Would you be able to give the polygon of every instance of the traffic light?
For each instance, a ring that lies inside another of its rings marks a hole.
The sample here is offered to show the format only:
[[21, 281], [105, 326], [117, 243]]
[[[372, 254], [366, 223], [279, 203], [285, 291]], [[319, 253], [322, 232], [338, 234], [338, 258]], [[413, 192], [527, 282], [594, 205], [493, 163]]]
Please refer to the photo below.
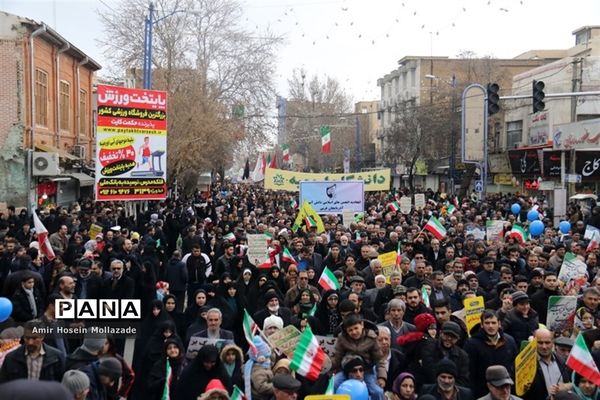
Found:
[[495, 83], [488, 83], [487, 88], [487, 97], [488, 115], [492, 115], [498, 113], [500, 110], [499, 101], [500, 99], [498, 94], [499, 90], [499, 85]]
[[534, 113], [545, 110], [545, 105], [544, 101], [545, 95], [544, 91], [545, 85], [543, 81], [539, 81], [533, 80], [532, 88], [533, 108]]

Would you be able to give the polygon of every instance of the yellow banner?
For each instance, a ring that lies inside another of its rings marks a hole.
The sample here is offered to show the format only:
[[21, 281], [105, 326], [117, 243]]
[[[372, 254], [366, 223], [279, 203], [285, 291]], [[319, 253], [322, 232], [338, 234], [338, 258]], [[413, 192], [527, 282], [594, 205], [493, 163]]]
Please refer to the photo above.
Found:
[[317, 225], [317, 233], [321, 233], [325, 232], [324, 224], [320, 216], [316, 212], [312, 206], [308, 203], [309, 202], [305, 200], [298, 212], [296, 219], [292, 228], [292, 231], [295, 232], [304, 224], [305, 226], [304, 218], [311, 217]]
[[470, 337], [470, 332], [473, 327], [480, 323], [481, 314], [485, 309], [485, 305], [483, 296], [479, 296], [477, 297], [464, 299], [465, 313], [465, 320], [467, 327], [467, 331]]
[[93, 240], [95, 239], [96, 235], [102, 233], [103, 229], [101, 226], [95, 224], [91, 224], [91, 225], [88, 231], [89, 235], [89, 237]]
[[378, 255], [378, 260], [381, 261], [382, 267], [382, 273], [386, 278], [387, 283], [390, 283], [390, 279], [391, 273], [395, 270], [400, 270], [396, 265], [396, 261], [397, 253], [394, 251]]
[[299, 192], [299, 181], [335, 181], [358, 180], [364, 181], [364, 191], [389, 191], [391, 180], [390, 169], [386, 169], [345, 174], [333, 173], [307, 173], [268, 168], [265, 173], [264, 186], [266, 189], [291, 191]]
[[537, 364], [537, 340], [533, 339], [517, 356], [515, 359], [515, 388], [517, 396], [521, 396], [526, 393], [533, 382], [536, 374]]

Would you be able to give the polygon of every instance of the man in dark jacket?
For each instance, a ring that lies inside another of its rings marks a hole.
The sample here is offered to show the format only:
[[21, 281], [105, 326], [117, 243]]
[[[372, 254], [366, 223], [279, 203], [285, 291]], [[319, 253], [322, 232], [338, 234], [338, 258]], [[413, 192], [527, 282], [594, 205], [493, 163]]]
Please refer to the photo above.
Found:
[[44, 307], [40, 291], [35, 285], [35, 279], [32, 274], [26, 273], [22, 278], [20, 287], [12, 294], [11, 298], [13, 306], [12, 316], [15, 321], [22, 323], [38, 317], [43, 313]]
[[22, 379], [57, 381], [60, 382], [64, 371], [64, 356], [59, 350], [44, 343], [43, 342], [45, 335], [43, 332], [44, 324], [39, 320], [31, 320], [24, 324], [24, 344], [15, 350], [7, 354], [0, 370], [0, 382], [6, 382], [11, 380]]
[[130, 299], [134, 298], [134, 281], [129, 277], [124, 275], [124, 263], [120, 260], [113, 260], [110, 265], [110, 268], [112, 273], [112, 277], [105, 280], [103, 290], [103, 298], [108, 299]]
[[83, 368], [82, 371], [88, 376], [90, 383], [87, 400], [105, 400], [118, 398], [116, 386], [122, 374], [122, 367], [121, 363], [117, 358], [111, 357], [107, 357], [92, 363]]
[[91, 273], [92, 261], [88, 259], [81, 259], [77, 266], [77, 273], [75, 277], [76, 281], [75, 290], [75, 294], [78, 299], [99, 299], [101, 295], [103, 283], [102, 279], [94, 274]]
[[512, 336], [518, 347], [522, 341], [527, 341], [528, 339], [538, 327], [539, 321], [537, 312], [530, 307], [530, 300], [526, 293], [521, 291], [517, 291], [512, 294], [513, 309], [508, 312], [504, 318], [502, 324], [502, 328], [504, 332]]
[[195, 291], [203, 287], [206, 281], [206, 278], [212, 273], [212, 267], [209, 256], [203, 253], [199, 244], [194, 244], [191, 253], [185, 261], [187, 270], [188, 281], [187, 293], [188, 299], [193, 298]]
[[384, 388], [385, 391], [391, 391], [394, 380], [390, 377], [395, 377], [407, 369], [407, 365], [405, 355], [397, 349], [391, 347], [391, 333], [388, 327], [382, 326], [378, 326], [378, 336], [377, 340], [383, 356], [387, 361], [387, 370], [389, 379], [386, 380], [386, 384]]
[[543, 279], [543, 288], [534, 293], [531, 297], [531, 306], [538, 314], [540, 323], [546, 324], [547, 317], [548, 301], [550, 296], [559, 296], [560, 294], [557, 289], [558, 285], [558, 280], [555, 272], [545, 272]]
[[420, 290], [415, 287], [408, 287], [406, 295], [406, 310], [403, 318], [406, 323], [414, 324], [414, 320], [416, 316], [423, 313], [427, 313], [432, 314], [431, 310], [423, 304]]
[[451, 321], [443, 322], [438, 340], [425, 341], [422, 352], [422, 363], [425, 367], [426, 380], [424, 383], [430, 384], [435, 383], [436, 376], [435, 373], [435, 367], [444, 359], [448, 359], [454, 362], [457, 368], [456, 383], [461, 386], [470, 387], [469, 370], [469, 358], [466, 352], [456, 345], [463, 334], [462, 330], [458, 324]]
[[468, 388], [457, 384], [457, 367], [455, 363], [447, 358], [440, 361], [435, 369], [436, 375], [436, 383], [424, 385], [420, 390], [419, 397], [423, 397], [426, 395], [430, 395], [439, 400], [449, 399], [449, 398], [457, 400], [474, 400], [472, 391]]
[[546, 329], [542, 328], [536, 331], [535, 336], [537, 343], [538, 364], [534, 380], [528, 390], [523, 396], [523, 400], [531, 400], [546, 399], [551, 395], [555, 395], [561, 384], [570, 382], [570, 375], [564, 359], [554, 352], [553, 333]]
[[471, 387], [476, 398], [481, 397], [488, 393], [486, 385], [485, 372], [488, 367], [494, 365], [503, 365], [510, 373], [514, 375], [514, 360], [518, 353], [518, 348], [514, 340], [510, 335], [506, 334], [501, 331], [498, 317], [496, 312], [492, 310], [486, 310], [482, 313], [481, 320], [481, 329], [470, 338], [467, 341], [464, 348], [469, 357]]
[[176, 298], [176, 312], [182, 312], [183, 308], [186, 288], [187, 284], [188, 272], [185, 264], [181, 260], [181, 253], [176, 250], [173, 253], [166, 266], [164, 280], [169, 283], [169, 288], [170, 294], [173, 294]]
[[98, 360], [98, 357], [101, 353], [104, 347], [106, 341], [106, 337], [86, 337], [83, 341], [82, 345], [75, 349], [72, 353], [67, 356], [66, 363], [66, 370], [76, 369], [80, 369]]

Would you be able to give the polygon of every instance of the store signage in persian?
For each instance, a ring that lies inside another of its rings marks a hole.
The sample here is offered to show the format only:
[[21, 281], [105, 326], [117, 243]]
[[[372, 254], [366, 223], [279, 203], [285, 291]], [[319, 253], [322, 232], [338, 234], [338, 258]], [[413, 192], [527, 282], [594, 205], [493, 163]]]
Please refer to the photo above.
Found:
[[280, 169], [266, 168], [264, 183], [265, 189], [290, 191], [299, 192], [299, 183], [302, 181], [338, 181], [359, 180], [364, 181], [364, 191], [386, 191], [390, 189], [390, 179], [391, 173], [390, 169], [384, 169], [345, 174], [337, 173], [307, 173], [283, 170]]
[[600, 119], [594, 119], [592, 120], [582, 121], [554, 126], [553, 139], [553, 146], [555, 150], [589, 149], [600, 149]]

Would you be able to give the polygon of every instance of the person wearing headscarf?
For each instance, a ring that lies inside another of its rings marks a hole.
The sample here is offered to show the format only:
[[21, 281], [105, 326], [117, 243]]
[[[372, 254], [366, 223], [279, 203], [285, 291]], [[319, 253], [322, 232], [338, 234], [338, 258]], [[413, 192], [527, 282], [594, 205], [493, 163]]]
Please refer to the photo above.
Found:
[[163, 297], [163, 302], [165, 310], [173, 321], [174, 321], [177, 335], [181, 337], [185, 336], [187, 328], [184, 314], [178, 311], [178, 300], [176, 296], [172, 294], [168, 294]]
[[202, 307], [206, 306], [208, 300], [206, 291], [203, 289], [197, 289], [194, 294], [193, 299], [188, 298], [188, 302], [187, 307], [185, 311], [186, 325], [188, 326], [198, 320], [199, 315], [198, 310]]
[[392, 388], [392, 393], [390, 393], [390, 398], [393, 400], [414, 400], [418, 397], [415, 390], [416, 386], [416, 382], [415, 378], [410, 372], [405, 372], [398, 375], [398, 377], [394, 380]]
[[166, 374], [167, 362], [171, 370], [171, 377], [169, 385], [170, 393], [174, 393], [180, 376], [183, 370], [184, 360], [184, 350], [183, 345], [178, 337], [169, 337], [164, 341], [163, 356], [154, 363], [150, 371], [148, 383], [148, 391], [150, 395], [148, 399], [157, 400], [161, 399], [166, 383]]
[[220, 359], [231, 381], [232, 385], [236, 385], [240, 388], [244, 387], [243, 375], [244, 357], [242, 349], [235, 345], [229, 344], [224, 346], [220, 353]]
[[321, 301], [317, 306], [315, 316], [319, 322], [320, 331], [319, 334], [324, 335], [334, 335], [342, 320], [342, 318], [338, 308], [339, 302], [339, 292], [336, 290], [329, 290], [324, 293]]
[[198, 396], [206, 391], [207, 385], [213, 379], [219, 379], [230, 392], [232, 387], [228, 374], [219, 357], [219, 352], [216, 346], [212, 345], [206, 345], [199, 350], [197, 355], [194, 359], [183, 371], [180, 378], [173, 397], [178, 400], [197, 400]]

